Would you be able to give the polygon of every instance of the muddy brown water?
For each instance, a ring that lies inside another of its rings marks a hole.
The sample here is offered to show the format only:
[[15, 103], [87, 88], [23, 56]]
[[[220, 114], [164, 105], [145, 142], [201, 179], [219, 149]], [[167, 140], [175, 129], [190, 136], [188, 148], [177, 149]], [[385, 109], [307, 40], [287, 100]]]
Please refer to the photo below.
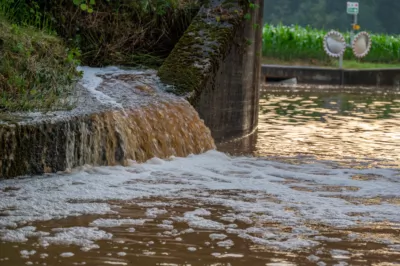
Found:
[[350, 166], [361, 167], [368, 166], [372, 167], [376, 166], [399, 167], [400, 163], [400, 99], [400, 90], [395, 88], [366, 88], [350, 87], [346, 88], [329, 86], [315, 86], [299, 85], [291, 87], [276, 87], [269, 85], [263, 87], [261, 94], [258, 131], [252, 136], [236, 141], [219, 145], [220, 150], [236, 155], [252, 154], [258, 156], [283, 159], [289, 161], [304, 161], [324, 160], [333, 161]]
[[[210, 219], [227, 224], [229, 223], [218, 218], [234, 211], [218, 205], [206, 205], [186, 199], [160, 199], [171, 204], [175, 207], [167, 207], [168, 215], [160, 215], [141, 226], [135, 226], [135, 232], [129, 232], [129, 225], [105, 229], [114, 235], [111, 241], [102, 240], [97, 242], [101, 248], [83, 251], [77, 246], [51, 245], [47, 247], [40, 246], [34, 239], [25, 243], [1, 244], [1, 250], [0, 257], [8, 259], [1, 261], [0, 265], [250, 265], [315, 265], [310, 255], [314, 254], [327, 265], [395, 265], [400, 262], [400, 252], [389, 249], [385, 243], [380, 243], [381, 239], [399, 239], [400, 227], [394, 228], [390, 225], [380, 224], [373, 224], [369, 227], [364, 227], [341, 230], [326, 227], [316, 224], [308, 225], [319, 230], [317, 236], [321, 244], [315, 247], [305, 249], [301, 251], [283, 251], [261, 245], [254, 244], [239, 237], [235, 234], [226, 233], [227, 239], [231, 239], [235, 244], [231, 247], [221, 247], [217, 244], [219, 240], [212, 240], [209, 236], [217, 231], [211, 230], [202, 230], [184, 231], [190, 228], [185, 223], [179, 222], [173, 223], [176, 231], [158, 227], [164, 221], [180, 215], [195, 208], [206, 208], [214, 213]], [[76, 226], [85, 226], [98, 217], [91, 215], [31, 224], [43, 231], [49, 231], [53, 228]], [[102, 216], [104, 218], [122, 219], [127, 218], [141, 218], [145, 217], [146, 208], [140, 206], [141, 201], [135, 202], [117, 202], [123, 207], [115, 209], [118, 214]], [[271, 222], [262, 226], [290, 231], [294, 229], [289, 227], [283, 227], [278, 223]], [[21, 256], [21, 250], [31, 251], [35, 249], [35, 254], [27, 256]], [[350, 233], [356, 233], [364, 236], [356, 240], [349, 238]], [[237, 229], [245, 229], [249, 225], [239, 221]], [[61, 257], [65, 252], [75, 254], [71, 257]], [[153, 201], [158, 203], [159, 199], [149, 199], [145, 202]], [[309, 239], [316, 238], [310, 234]]]
[[[244, 230], [250, 226], [244, 221], [235, 221], [232, 232], [223, 232], [233, 245], [218, 244], [222, 239], [210, 239], [210, 234], [222, 232], [217, 230], [205, 229], [189, 229], [188, 224], [172, 218], [182, 216], [187, 212], [204, 207], [212, 213], [210, 219], [228, 226], [233, 223], [221, 218], [236, 211], [225, 206], [197, 201], [189, 198], [181, 198], [177, 197], [151, 198], [112, 202], [114, 213], [107, 215], [87, 215], [27, 224], [36, 227], [37, 231], [50, 232], [55, 228], [86, 227], [94, 220], [100, 218], [125, 219], [148, 219], [143, 225], [124, 225], [99, 229], [114, 234], [111, 239], [94, 242], [101, 247], [83, 251], [80, 246], [52, 244], [48, 246], [39, 244], [35, 237], [21, 243], [0, 242], [0, 266], [36, 265], [216, 265], [392, 265], [400, 265], [400, 224], [385, 222], [365, 224], [343, 228], [331, 227], [310, 221], [303, 221], [309, 228], [318, 230], [318, 233], [299, 234], [299, 239], [319, 240], [317, 245], [295, 250], [284, 250], [271, 246], [254, 243], [234, 232], [234, 230]], [[395, 91], [379, 91], [367, 89], [278, 88], [274, 87], [265, 87], [261, 94], [259, 126], [258, 132], [248, 138], [220, 145], [219, 149], [234, 155], [253, 155], [296, 164], [320, 161], [336, 167], [349, 167], [364, 168], [379, 167], [398, 168], [400, 149], [400, 95]], [[292, 232], [296, 229], [275, 220], [256, 225], [278, 233]], [[166, 213], [150, 218], [146, 217], [147, 203], [165, 203]], [[242, 193], [233, 189], [225, 197], [235, 197]], [[341, 189], [334, 187], [329, 190]], [[257, 236], [257, 231], [251, 234]], [[272, 201], [277, 199], [265, 198]]]

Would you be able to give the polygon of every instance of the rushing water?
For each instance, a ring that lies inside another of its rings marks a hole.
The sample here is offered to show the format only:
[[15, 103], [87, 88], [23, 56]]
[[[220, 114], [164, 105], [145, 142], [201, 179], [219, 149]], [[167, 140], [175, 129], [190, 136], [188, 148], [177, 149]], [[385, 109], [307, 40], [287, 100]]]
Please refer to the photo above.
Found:
[[155, 71], [149, 70], [124, 70], [112, 67], [102, 69], [94, 68], [85, 68], [84, 76], [78, 88], [80, 95], [74, 110], [39, 113], [16, 113], [0, 116], [0, 178], [17, 176], [29, 173], [49, 173], [84, 165], [127, 165], [130, 159], [139, 162], [143, 162], [154, 157], [167, 158], [171, 156], [177, 156], [184, 157], [190, 154], [197, 154], [215, 148], [211, 133], [190, 103], [178, 96], [165, 92], [164, 87], [160, 85]]
[[219, 149], [233, 156], [212, 150], [200, 155], [191, 155], [186, 158], [170, 157], [164, 160], [154, 158], [142, 164], [129, 160], [126, 166], [102, 167], [83, 166], [68, 173], [0, 182], [0, 265], [255, 265], [396, 265], [400, 260], [400, 174], [399, 170], [400, 138], [398, 131], [400, 123], [400, 96], [393, 90], [382, 91], [356, 88], [286, 88], [266, 87], [262, 93], [258, 134], [240, 140], [220, 145]]

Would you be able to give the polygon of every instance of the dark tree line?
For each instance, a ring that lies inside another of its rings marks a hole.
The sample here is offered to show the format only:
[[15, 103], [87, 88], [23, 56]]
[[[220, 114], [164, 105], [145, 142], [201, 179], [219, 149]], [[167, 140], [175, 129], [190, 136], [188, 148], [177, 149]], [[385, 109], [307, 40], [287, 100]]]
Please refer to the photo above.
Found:
[[[344, 31], [351, 27], [352, 20], [352, 16], [346, 14], [346, 4], [347, 0], [265, 0], [264, 13], [264, 22], [274, 24], [282, 23], [287, 25], [296, 24], [303, 26], [309, 25], [313, 27], [327, 30], [332, 29], [336, 29]], [[359, 24], [362, 30], [377, 33], [400, 34], [400, 0], [358, 0], [360, 7], [360, 12], [358, 16]]]

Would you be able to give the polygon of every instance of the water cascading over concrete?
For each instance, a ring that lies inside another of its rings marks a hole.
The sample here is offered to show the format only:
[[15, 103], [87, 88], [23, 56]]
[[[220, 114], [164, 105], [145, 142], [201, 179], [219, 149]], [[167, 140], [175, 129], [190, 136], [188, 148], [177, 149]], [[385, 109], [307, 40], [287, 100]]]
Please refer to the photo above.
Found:
[[[101, 165], [127, 164], [129, 160], [144, 161], [153, 157], [185, 156], [192, 153], [199, 153], [215, 147], [213, 138], [218, 142], [229, 140], [252, 133], [257, 128], [260, 75], [261, 35], [263, 1], [219, 0], [210, 0], [205, 3], [191, 24], [160, 69], [158, 75], [163, 83], [171, 85], [167, 91], [175, 93], [170, 94], [159, 88], [160, 84], [154, 71], [146, 72], [124, 71], [111, 68], [99, 71], [98, 76], [85, 77], [80, 86], [77, 106], [72, 111], [40, 113], [22, 113], [0, 114], [0, 178], [47, 173], [62, 171], [86, 164]], [[187, 100], [175, 95], [185, 96]]]
[[110, 68], [98, 71], [97, 76], [92, 73], [86, 73], [79, 90], [81, 94], [76, 108], [71, 111], [59, 112], [50, 112], [45, 114], [25, 113], [3, 114], [0, 118], [0, 178], [6, 178], [24, 175], [30, 175], [62, 171], [86, 164], [99, 165], [113, 165], [120, 164], [125, 165], [131, 160], [142, 162], [153, 157], [167, 158], [171, 156], [186, 156], [190, 154], [196, 154], [214, 148], [214, 142], [209, 131], [194, 109], [186, 100], [165, 92], [161, 88], [154, 71], [126, 71]]

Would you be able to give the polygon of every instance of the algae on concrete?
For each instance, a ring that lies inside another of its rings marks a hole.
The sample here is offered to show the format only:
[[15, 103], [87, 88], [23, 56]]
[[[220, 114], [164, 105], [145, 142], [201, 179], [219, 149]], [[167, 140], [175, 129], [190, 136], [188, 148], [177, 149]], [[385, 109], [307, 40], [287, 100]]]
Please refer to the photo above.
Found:
[[158, 74], [162, 82], [171, 86], [171, 91], [176, 94], [186, 96], [191, 103], [195, 105], [198, 97], [205, 86], [210, 76], [214, 74], [219, 69], [219, 65], [223, 59], [228, 53], [238, 27], [245, 18], [245, 14], [248, 8], [246, 4], [236, 0], [214, 0], [204, 5], [196, 16], [187, 30], [159, 70]]

